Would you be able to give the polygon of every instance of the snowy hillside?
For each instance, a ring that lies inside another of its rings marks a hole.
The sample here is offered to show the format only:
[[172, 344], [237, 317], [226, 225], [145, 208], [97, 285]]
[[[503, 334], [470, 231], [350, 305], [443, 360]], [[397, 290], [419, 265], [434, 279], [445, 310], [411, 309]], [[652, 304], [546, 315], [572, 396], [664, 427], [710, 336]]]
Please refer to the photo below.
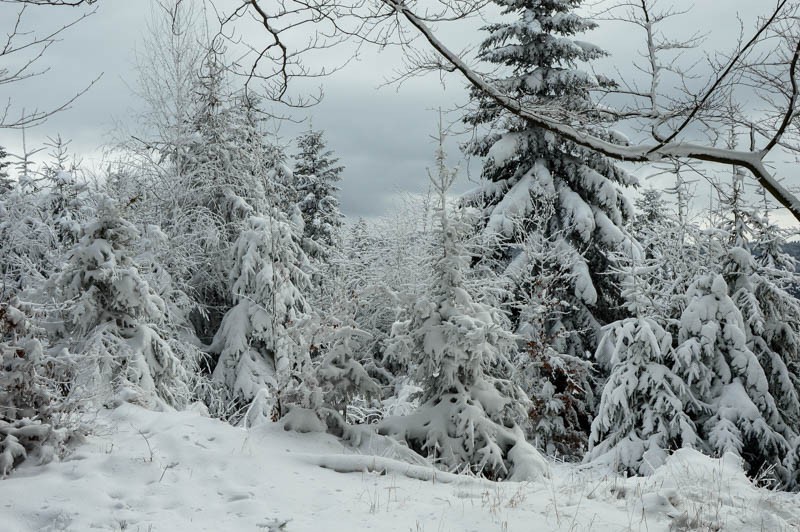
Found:
[[732, 454], [718, 461], [691, 451], [679, 451], [651, 477], [627, 480], [582, 467], [552, 464], [548, 480], [528, 483], [495, 483], [468, 477], [450, 475], [392, 459], [396, 454], [378, 437], [366, 438], [358, 449], [347, 448], [330, 435], [289, 433], [275, 423], [246, 431], [192, 412], [154, 413], [130, 404], [100, 414], [97, 431], [62, 461], [38, 467], [26, 463], [0, 484], [0, 528], [5, 532], [119, 530], [150, 532], [207, 531], [432, 531], [665, 530], [788, 531], [800, 528], [800, 496], [752, 487]]

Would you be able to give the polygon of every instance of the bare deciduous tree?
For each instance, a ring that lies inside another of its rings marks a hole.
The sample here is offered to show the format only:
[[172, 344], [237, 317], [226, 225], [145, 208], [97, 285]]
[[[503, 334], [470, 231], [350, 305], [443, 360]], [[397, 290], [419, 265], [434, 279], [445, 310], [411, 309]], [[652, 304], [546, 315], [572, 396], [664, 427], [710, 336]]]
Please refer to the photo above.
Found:
[[[287, 89], [292, 78], [324, 76], [330, 69], [310, 70], [301, 60], [304, 54], [336, 45], [351, 36], [379, 46], [400, 45], [408, 52], [410, 73], [435, 70], [460, 73], [471, 86], [492, 98], [507, 112], [584, 147], [621, 161], [648, 163], [667, 161], [712, 163], [745, 168], [770, 195], [800, 222], [800, 200], [784, 183], [772, 166], [780, 152], [800, 158], [800, 3], [796, 0], [777, 0], [746, 37], [743, 30], [732, 52], [708, 55], [709, 74], [692, 88], [686, 71], [674, 66], [664, 57], [676, 51], [690, 49], [699, 43], [697, 35], [681, 41], [655, 30], [664, 21], [684, 13], [678, 9], [658, 9], [656, 0], [612, 0], [599, 2], [600, 14], [636, 25], [643, 33], [644, 64], [639, 66], [649, 77], [648, 87], [621, 80], [616, 95], [628, 96], [626, 103], [616, 107], [607, 106], [607, 122], [634, 121], [643, 134], [635, 142], [613, 142], [592, 135], [593, 124], [555, 108], [544, 109], [510, 96], [462, 55], [444, 43], [432, 25], [461, 20], [483, 9], [487, 0], [445, 0], [411, 3], [401, 0], [246, 0], [228, 14], [218, 14], [223, 31], [244, 20], [255, 21], [269, 36], [265, 45], [248, 47], [254, 55], [245, 75], [265, 82], [269, 98], [291, 105], [309, 105], [316, 98], [292, 100]], [[722, 108], [733, 99], [735, 103], [734, 125], [751, 140], [747, 149], [729, 149], [716, 133], [722, 123], [727, 131], [731, 114]], [[684, 94], [676, 98], [665, 93], [664, 75], [670, 73], [677, 76]], [[93, 0], [5, 0], [23, 3], [70, 5], [89, 3]], [[411, 46], [417, 36], [429, 45], [428, 52]], [[747, 99], [756, 97], [761, 105], [749, 105]], [[236, 40], [232, 29], [227, 37]]]
[[[287, 67], [300, 58], [288, 45], [290, 31], [305, 24], [315, 24], [314, 31], [327, 37], [355, 36], [380, 45], [398, 44], [407, 48], [410, 71], [399, 78], [430, 70], [459, 72], [471, 86], [493, 98], [508, 113], [617, 160], [645, 163], [664, 161], [704, 162], [745, 168], [774, 199], [800, 220], [800, 199], [787, 188], [772, 167], [778, 153], [800, 154], [800, 121], [798, 117], [800, 46], [800, 1], [776, 0], [765, 16], [759, 18], [748, 38], [741, 35], [732, 52], [709, 55], [705, 79], [689, 83], [688, 71], [673, 66], [666, 56], [677, 51], [691, 49], [699, 43], [698, 35], [680, 41], [655, 29], [664, 21], [684, 13], [676, 9], [659, 9], [654, 0], [617, 0], [609, 6], [600, 5], [602, 15], [634, 24], [642, 30], [646, 62], [639, 67], [650, 77], [644, 88], [622, 79], [615, 96], [627, 96], [627, 102], [615, 108], [607, 106], [607, 122], [634, 121], [643, 134], [635, 143], [609, 142], [592, 134], [592, 124], [556, 109], [544, 109], [509, 96], [463, 54], [457, 53], [440, 39], [435, 24], [460, 20], [486, 6], [485, 0], [448, 0], [432, 3], [410, 3], [403, 0], [331, 0], [266, 2], [262, 0], [249, 0], [240, 7], [240, 16], [249, 13], [261, 21], [273, 40], [259, 57], [277, 61], [280, 67], [269, 74], [280, 80], [279, 96], [283, 96], [291, 76]], [[715, 133], [730, 115], [721, 107], [732, 98], [738, 100], [735, 121], [740, 133], [751, 138], [748, 149], [729, 149]], [[675, 75], [683, 96], [670, 95], [663, 77], [670, 72]], [[410, 47], [416, 35], [429, 45], [428, 51]], [[763, 104], [754, 108], [746, 99], [755, 96]]]
[[0, 0], [5, 3], [10, 3], [34, 5], [56, 6], [77, 7], [77, 6], [94, 4], [97, 0]]
[[[8, 4], [22, 4], [9, 18], [5, 18], [0, 30], [5, 34], [0, 43], [0, 88], [48, 73], [49, 67], [41, 65], [43, 58], [51, 46], [55, 44], [66, 31], [92, 15], [94, 10], [86, 12], [55, 28], [41, 33], [28, 28], [28, 5], [34, 4], [68, 5], [78, 5], [73, 3], [53, 1], [49, 2], [33, 0], [0, 0]], [[76, 93], [55, 106], [47, 109], [15, 110], [10, 97], [6, 98], [0, 109], [0, 129], [6, 128], [15, 129], [33, 126], [42, 122], [54, 114], [66, 109], [98, 81], [98, 77]]]
[[[779, 0], [768, 16], [759, 19], [755, 30], [749, 39], [741, 41], [724, 62], [712, 62], [713, 73], [701, 91], [688, 95], [691, 105], [660, 107], [658, 94], [659, 50], [652, 42], [652, 33], [647, 32], [654, 61], [652, 93], [634, 95], [649, 100], [649, 106], [633, 106], [619, 114], [632, 113], [636, 119], [651, 119], [650, 138], [640, 143], [613, 143], [594, 136], [590, 127], [584, 127], [579, 121], [552, 117], [533, 106], [529, 106], [510, 97], [441, 41], [428, 23], [402, 0], [386, 0], [398, 14], [419, 32], [433, 49], [440, 55], [473, 86], [491, 97], [511, 114], [523, 118], [533, 125], [552, 131], [573, 142], [619, 160], [648, 163], [674, 159], [701, 161], [745, 168], [776, 201], [786, 208], [800, 221], [800, 200], [787, 188], [770, 168], [770, 157], [778, 147], [800, 155], [800, 116], [798, 112], [798, 96], [800, 52], [800, 4], [787, 0]], [[693, 128], [705, 129], [720, 124], [722, 111], [719, 103], [732, 93], [747, 87], [754, 91], [769, 107], [751, 117], [744, 115], [744, 105], [736, 121], [748, 128], [751, 141], [749, 149], [740, 150], [717, 146], [716, 142], [698, 142], [691, 138]], [[642, 0], [642, 17], [647, 17], [649, 1]]]

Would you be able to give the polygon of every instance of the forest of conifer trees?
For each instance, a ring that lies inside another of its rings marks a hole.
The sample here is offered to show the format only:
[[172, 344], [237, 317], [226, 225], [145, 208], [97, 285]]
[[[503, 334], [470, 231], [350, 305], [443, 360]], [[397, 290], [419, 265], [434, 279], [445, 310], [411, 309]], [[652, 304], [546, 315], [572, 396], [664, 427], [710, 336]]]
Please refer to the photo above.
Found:
[[[744, 45], [714, 69], [705, 100], [656, 97], [663, 76], [685, 81], [692, 75], [666, 62], [683, 45], [652, 28], [676, 13], [649, 0], [612, 19], [640, 23], [651, 39], [643, 58], [653, 85], [644, 88], [614, 77], [607, 52], [588, 41], [609, 17], [606, 9], [595, 17], [581, 0], [491, 0], [473, 47], [478, 67], [460, 65], [430, 38], [435, 22], [401, 2], [376, 2], [421, 31], [440, 59], [411, 55], [410, 71], [438, 68], [464, 73], [469, 101], [455, 111], [431, 115], [427, 190], [408, 192], [380, 217], [346, 217], [339, 204], [351, 163], [332, 149], [343, 130], [314, 128], [314, 107], [299, 106], [306, 118], [297, 137], [276, 135], [272, 103], [298, 63], [283, 49], [284, 70], [243, 77], [225, 32], [209, 33], [206, 11], [166, 0], [155, 13], [132, 88], [145, 106], [134, 131], [108, 146], [102, 169], [88, 168], [60, 135], [19, 152], [15, 138], [48, 117], [29, 113], [0, 134], [0, 392], [0, 491], [22, 469], [65, 459], [96, 431], [96, 413], [131, 404], [156, 412], [194, 411], [248, 431], [278, 424], [289, 432], [330, 434], [347, 447], [380, 435], [437, 470], [496, 481], [542, 481], [556, 464], [589, 466], [626, 477], [654, 475], [680, 449], [718, 458], [732, 453], [752, 480], [769, 489], [800, 491], [800, 314], [797, 229], [776, 212], [793, 204], [796, 176], [779, 183], [738, 146], [767, 140], [767, 149], [795, 155], [800, 132], [797, 18], [800, 4], [780, 1], [771, 18], [759, 19], [754, 39], [786, 39], [768, 54]], [[782, 89], [768, 100], [783, 111], [748, 121], [741, 90], [768, 77]], [[240, 5], [227, 22], [251, 10], [268, 30], [281, 19], [255, 0]], [[644, 159], [635, 154], [642, 130], [658, 142]], [[470, 157], [472, 188], [462, 194], [460, 161]], [[642, 96], [637, 105], [614, 108], [614, 94]], [[19, 2], [18, 9], [64, 9], [53, 2]], [[653, 123], [638, 130], [623, 123], [632, 116]], [[456, 134], [463, 152], [447, 152], [449, 136]], [[660, 174], [659, 187], [643, 178], [651, 168]], [[11, 79], [18, 64], [10, 60], [0, 74]], [[781, 60], [790, 70], [782, 82], [775, 66]], [[265, 33], [281, 44], [283, 30]], [[360, 19], [374, 31], [379, 20]]]

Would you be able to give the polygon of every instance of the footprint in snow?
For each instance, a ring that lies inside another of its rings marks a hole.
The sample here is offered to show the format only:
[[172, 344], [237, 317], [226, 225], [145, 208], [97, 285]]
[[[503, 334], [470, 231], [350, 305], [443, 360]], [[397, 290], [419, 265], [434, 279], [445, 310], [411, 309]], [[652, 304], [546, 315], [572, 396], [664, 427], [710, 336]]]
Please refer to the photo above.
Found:
[[237, 502], [243, 500], [250, 499], [254, 497], [254, 492], [240, 492], [238, 493], [233, 493], [228, 495], [228, 502]]

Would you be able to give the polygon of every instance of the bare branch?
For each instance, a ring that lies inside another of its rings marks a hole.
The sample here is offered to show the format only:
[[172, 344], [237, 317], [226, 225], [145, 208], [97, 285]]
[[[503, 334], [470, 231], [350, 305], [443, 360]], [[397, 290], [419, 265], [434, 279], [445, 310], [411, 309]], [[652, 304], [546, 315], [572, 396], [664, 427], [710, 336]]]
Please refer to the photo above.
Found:
[[[94, 14], [96, 10], [85, 12], [66, 23], [42, 35], [24, 29], [24, 23], [28, 5], [63, 5], [76, 6], [80, 3], [51, 2], [24, 0], [0, 0], [3, 3], [22, 4], [16, 14], [4, 40], [0, 41], [0, 86], [16, 83], [43, 75], [49, 71], [49, 67], [36, 68], [51, 46], [58, 42], [61, 35], [68, 30]], [[17, 115], [12, 117], [12, 103], [10, 98], [6, 98], [6, 103], [0, 111], [0, 128], [13, 129], [28, 127], [41, 123], [51, 116], [68, 108], [81, 96], [85, 93], [99, 80], [99, 76], [62, 103], [46, 110], [20, 111]], [[18, 61], [14, 67], [3, 66], [3, 62], [13, 60]]]
[[592, 135], [589, 131], [577, 128], [564, 122], [556, 120], [522, 104], [504, 93], [468, 66], [461, 58], [442, 43], [428, 26], [401, 0], [384, 0], [398, 13], [403, 16], [452, 67], [465, 77], [471, 85], [493, 99], [510, 113], [526, 120], [533, 126], [540, 127], [556, 133], [580, 146], [588, 148], [618, 160], [649, 163], [674, 159], [683, 159], [717, 163], [732, 166], [740, 166], [749, 170], [757, 180], [781, 205], [785, 207], [800, 221], [800, 202], [767, 168], [763, 161], [764, 153], [742, 151], [677, 141], [659, 142], [655, 144], [619, 145]]

